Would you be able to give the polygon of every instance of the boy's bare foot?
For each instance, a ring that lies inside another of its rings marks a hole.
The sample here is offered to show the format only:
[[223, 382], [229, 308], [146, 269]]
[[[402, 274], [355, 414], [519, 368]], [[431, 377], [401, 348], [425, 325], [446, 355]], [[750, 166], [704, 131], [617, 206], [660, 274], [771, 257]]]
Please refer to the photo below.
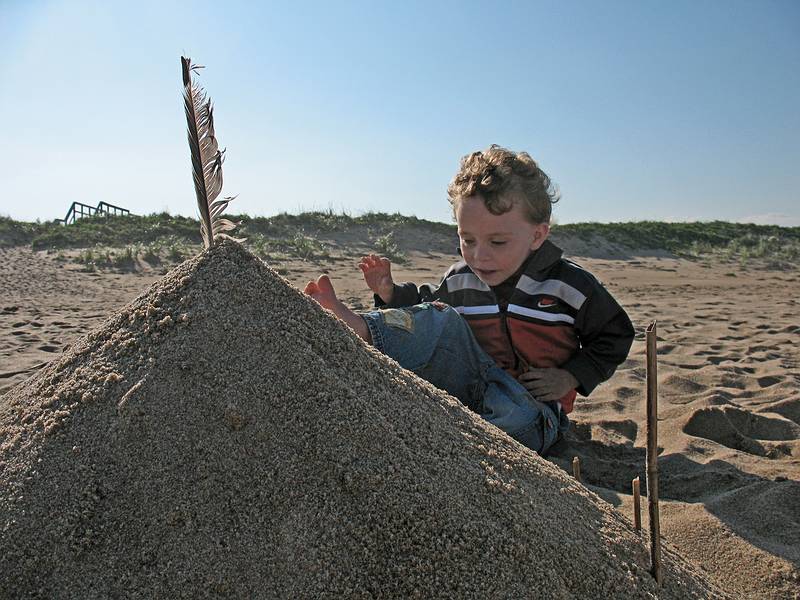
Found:
[[321, 275], [317, 280], [308, 282], [303, 291], [308, 295], [315, 300], [324, 308], [329, 310], [346, 323], [367, 343], [372, 343], [370, 332], [364, 319], [350, 309], [338, 299], [329, 277], [326, 275]]

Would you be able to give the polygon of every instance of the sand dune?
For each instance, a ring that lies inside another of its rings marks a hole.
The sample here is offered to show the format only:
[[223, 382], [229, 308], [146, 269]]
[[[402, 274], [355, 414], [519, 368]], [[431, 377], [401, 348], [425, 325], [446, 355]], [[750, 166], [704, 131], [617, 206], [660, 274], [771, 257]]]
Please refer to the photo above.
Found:
[[[666, 257], [638, 257], [626, 260], [577, 257], [578, 261], [600, 277], [629, 311], [639, 332], [630, 356], [613, 378], [598, 388], [590, 399], [579, 399], [567, 443], [561, 445], [550, 460], [567, 470], [574, 455], [581, 458], [584, 483], [628, 517], [631, 513], [630, 482], [637, 474], [644, 480], [645, 431], [644, 418], [644, 327], [655, 318], [659, 328], [660, 470], [663, 534], [679, 551], [702, 567], [712, 581], [737, 597], [797, 598], [800, 587], [800, 388], [800, 275], [795, 271], [773, 271], [760, 267], [687, 261]], [[0, 394], [21, 382], [107, 316], [142, 292], [158, 274], [91, 274], [25, 249], [1, 249], [0, 276], [6, 284], [0, 304]], [[289, 277], [297, 286], [326, 268], [345, 301], [364, 308], [372, 304], [352, 261], [321, 265], [297, 262], [290, 265]], [[397, 280], [434, 281], [454, 257], [435, 252], [410, 254], [410, 262], [396, 269]]]

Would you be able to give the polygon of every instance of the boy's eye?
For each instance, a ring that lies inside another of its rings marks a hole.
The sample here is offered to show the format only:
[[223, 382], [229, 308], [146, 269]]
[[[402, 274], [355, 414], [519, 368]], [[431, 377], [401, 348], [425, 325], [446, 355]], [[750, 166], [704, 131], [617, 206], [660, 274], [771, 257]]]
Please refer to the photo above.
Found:
[[497, 246], [501, 246], [506, 244], [507, 242], [508, 241], [500, 240], [495, 240], [491, 242], [492, 245]]
[[461, 242], [463, 244], [466, 246], [469, 246], [474, 244], [474, 240], [468, 239], [462, 239]]

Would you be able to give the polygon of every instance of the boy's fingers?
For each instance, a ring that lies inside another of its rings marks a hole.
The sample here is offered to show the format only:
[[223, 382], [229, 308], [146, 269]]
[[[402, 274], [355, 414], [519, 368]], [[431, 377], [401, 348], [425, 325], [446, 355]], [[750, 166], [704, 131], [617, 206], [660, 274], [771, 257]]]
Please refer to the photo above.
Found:
[[538, 397], [551, 393], [552, 388], [548, 384], [538, 383], [538, 384], [534, 384], [527, 386], [526, 385], [527, 389]]
[[531, 375], [534, 377], [539, 378], [544, 376], [549, 373], [552, 369], [547, 368], [537, 368], [529, 367], [526, 373]]
[[522, 373], [519, 377], [520, 380], [530, 381], [540, 379], [546, 376], [549, 369], [529, 368], [528, 370]]

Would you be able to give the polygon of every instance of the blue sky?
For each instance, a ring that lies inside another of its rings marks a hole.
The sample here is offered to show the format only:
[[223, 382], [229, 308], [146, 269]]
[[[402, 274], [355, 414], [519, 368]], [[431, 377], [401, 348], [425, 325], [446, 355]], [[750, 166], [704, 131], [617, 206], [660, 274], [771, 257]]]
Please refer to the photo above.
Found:
[[400, 212], [434, 220], [451, 221], [445, 191], [462, 155], [495, 143], [531, 153], [559, 186], [563, 197], [553, 212], [557, 222], [720, 219], [800, 226], [800, 2], [709, 0], [566, 2], [310, 2], [297, 4], [233, 2], [112, 2], [0, 0], [0, 176], [4, 185], [0, 214], [24, 220], [61, 218], [74, 199], [91, 205], [103, 200], [143, 214], [162, 211], [191, 216], [196, 214], [182, 104], [179, 57], [184, 54], [206, 67], [200, 80], [215, 103], [217, 137], [227, 150], [224, 195], [240, 195], [229, 211], [262, 215], [313, 210]]

